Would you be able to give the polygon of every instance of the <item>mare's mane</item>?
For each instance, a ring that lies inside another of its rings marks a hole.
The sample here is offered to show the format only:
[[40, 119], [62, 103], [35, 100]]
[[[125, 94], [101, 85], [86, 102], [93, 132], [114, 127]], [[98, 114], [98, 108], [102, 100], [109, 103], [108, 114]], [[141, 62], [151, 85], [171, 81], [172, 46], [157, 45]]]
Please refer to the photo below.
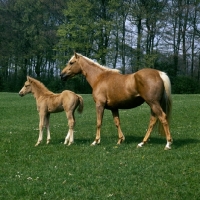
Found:
[[40, 92], [47, 93], [48, 92], [49, 93], [53, 93], [49, 90], [48, 89], [42, 82], [41, 82], [31, 77], [28, 77], [28, 79], [32, 86], [32, 83], [35, 87], [36, 89], [37, 87], [37, 91], [39, 88]]
[[104, 71], [109, 71], [117, 73], [119, 73], [121, 72], [117, 69], [113, 69], [103, 66], [98, 63], [87, 57], [77, 53], [78, 56], [83, 57], [86, 61], [95, 66], [103, 70]]

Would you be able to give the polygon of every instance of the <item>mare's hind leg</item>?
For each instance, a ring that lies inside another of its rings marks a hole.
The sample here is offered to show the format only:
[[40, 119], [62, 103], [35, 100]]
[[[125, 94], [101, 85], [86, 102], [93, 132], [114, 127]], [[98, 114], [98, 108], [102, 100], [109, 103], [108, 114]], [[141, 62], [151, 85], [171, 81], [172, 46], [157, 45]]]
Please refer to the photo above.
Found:
[[143, 137], [143, 141], [136, 146], [138, 147], [142, 147], [147, 141], [153, 129], [155, 124], [156, 124], [157, 120], [157, 118], [153, 113], [151, 110], [150, 122], [149, 123], [148, 129], [144, 138]]
[[45, 120], [45, 114], [43, 113], [39, 113], [40, 118], [39, 127], [39, 137], [37, 143], [36, 142], [35, 146], [38, 146], [41, 142], [43, 138], [43, 131]]
[[152, 110], [157, 116], [159, 119], [161, 124], [162, 124], [166, 137], [167, 143], [165, 147], [165, 150], [167, 150], [171, 149], [172, 139], [169, 128], [169, 124], [168, 123], [166, 114], [165, 114], [159, 104], [155, 104], [151, 106]]
[[73, 111], [68, 111], [67, 110], [66, 115], [68, 119], [68, 124], [69, 128], [67, 136], [66, 136], [64, 144], [67, 144], [67, 142], [69, 146], [70, 145], [74, 142], [74, 136], [73, 134], [74, 130], [73, 132], [75, 122], [74, 113]]
[[125, 138], [121, 130], [120, 123], [119, 113], [118, 110], [112, 110], [112, 114], [113, 116], [114, 122], [118, 130], [118, 140], [117, 144], [121, 144], [125, 139]]
[[159, 119], [163, 126], [164, 131], [166, 135], [167, 144], [166, 145], [164, 149], [166, 150], [170, 150], [171, 149], [171, 145], [173, 141], [170, 133], [169, 126], [168, 122], [166, 118], [166, 114], [163, 112], [161, 116], [159, 116]]

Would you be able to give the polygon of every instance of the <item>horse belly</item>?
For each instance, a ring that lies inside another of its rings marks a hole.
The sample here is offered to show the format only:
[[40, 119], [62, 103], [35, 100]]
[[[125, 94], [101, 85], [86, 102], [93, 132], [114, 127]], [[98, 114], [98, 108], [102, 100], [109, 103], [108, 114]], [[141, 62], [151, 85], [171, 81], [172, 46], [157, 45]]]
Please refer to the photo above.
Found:
[[64, 110], [63, 106], [60, 106], [56, 107], [52, 108], [54, 107], [48, 107], [48, 112], [55, 113], [64, 111]]
[[132, 99], [123, 99], [119, 100], [119, 98], [117, 101], [113, 101], [107, 102], [105, 108], [108, 109], [118, 108], [119, 109], [129, 109], [139, 106], [144, 103], [144, 99], [142, 97], [138, 96], [139, 97], [136, 97]]
[[65, 109], [63, 107], [62, 104], [53, 103], [49, 103], [48, 106], [48, 112], [52, 113], [61, 112]]

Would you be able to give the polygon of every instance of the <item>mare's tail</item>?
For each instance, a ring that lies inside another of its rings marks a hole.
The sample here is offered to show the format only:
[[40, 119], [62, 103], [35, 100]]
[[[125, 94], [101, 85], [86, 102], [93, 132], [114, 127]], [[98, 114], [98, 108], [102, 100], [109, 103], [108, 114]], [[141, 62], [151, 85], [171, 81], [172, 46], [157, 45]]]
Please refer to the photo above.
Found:
[[76, 94], [79, 100], [78, 110], [76, 110], [80, 113], [82, 113], [83, 109], [83, 99], [80, 95]]
[[[172, 104], [171, 91], [171, 85], [170, 80], [166, 73], [162, 72], [160, 72], [160, 76], [163, 81], [165, 90], [163, 93], [163, 96], [160, 103], [161, 103], [161, 106], [166, 115], [166, 118], [169, 125], [170, 122], [172, 108]], [[158, 124], [159, 130], [161, 133], [164, 133], [163, 127], [161, 123], [160, 124], [160, 120], [158, 120]]]

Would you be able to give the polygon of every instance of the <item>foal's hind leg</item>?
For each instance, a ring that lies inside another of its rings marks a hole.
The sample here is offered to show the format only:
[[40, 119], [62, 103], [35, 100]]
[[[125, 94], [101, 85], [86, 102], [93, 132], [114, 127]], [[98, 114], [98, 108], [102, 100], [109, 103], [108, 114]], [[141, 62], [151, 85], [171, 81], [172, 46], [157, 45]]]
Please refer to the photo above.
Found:
[[74, 134], [73, 136], [74, 129], [73, 131], [75, 122], [74, 115], [74, 111], [68, 111], [67, 110], [66, 115], [68, 119], [68, 124], [69, 128], [67, 136], [66, 136], [64, 144], [67, 144], [67, 142], [69, 146], [70, 145], [74, 142]]
[[137, 147], [142, 147], [147, 141], [153, 129], [153, 128], [157, 121], [157, 117], [151, 112], [150, 120], [148, 129], [144, 138], [142, 142], [137, 145]]
[[125, 138], [121, 130], [120, 123], [119, 113], [118, 110], [112, 110], [112, 113], [115, 124], [118, 130], [118, 140], [117, 144], [121, 144], [125, 139]]

